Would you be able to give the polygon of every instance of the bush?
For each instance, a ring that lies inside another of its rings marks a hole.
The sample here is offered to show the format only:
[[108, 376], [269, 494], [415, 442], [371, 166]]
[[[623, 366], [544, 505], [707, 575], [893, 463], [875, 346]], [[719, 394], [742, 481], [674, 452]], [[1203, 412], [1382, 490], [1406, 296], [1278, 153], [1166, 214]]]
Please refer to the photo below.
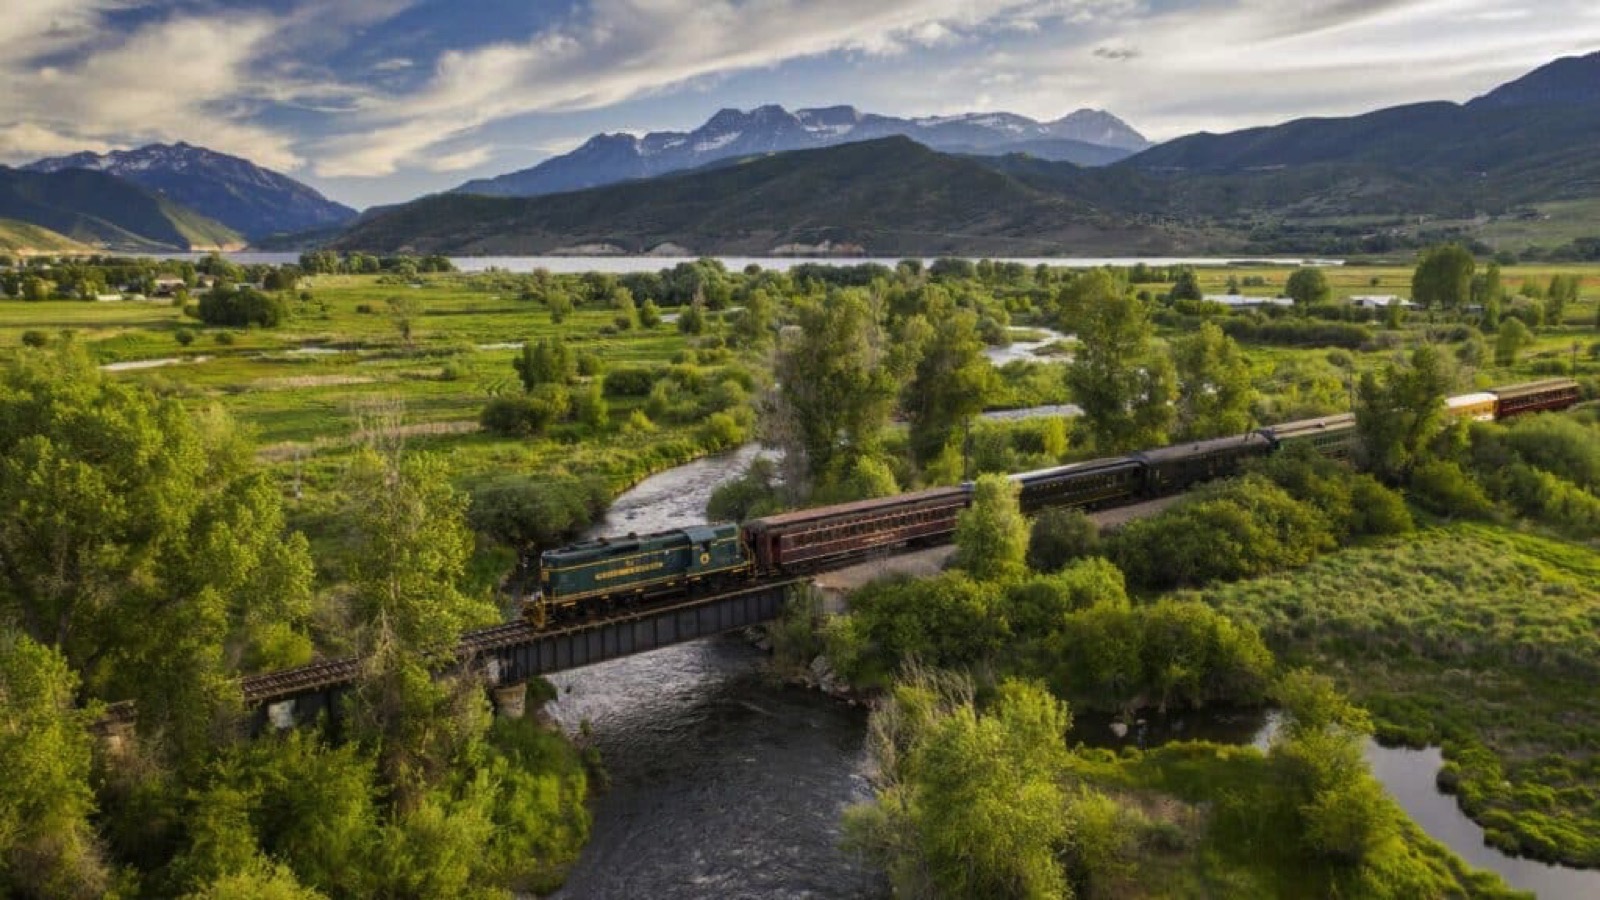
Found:
[[1055, 507], [1043, 510], [1034, 518], [1030, 530], [1027, 554], [1027, 564], [1033, 571], [1052, 572], [1059, 570], [1074, 560], [1095, 555], [1099, 546], [1099, 527], [1079, 509]]
[[1433, 511], [1442, 515], [1478, 518], [1492, 517], [1495, 511], [1494, 505], [1480, 485], [1457, 463], [1447, 460], [1430, 460], [1419, 465], [1412, 471], [1408, 480], [1408, 489], [1416, 500]]
[[782, 508], [778, 492], [778, 478], [775, 464], [767, 457], [756, 457], [740, 477], [723, 483], [714, 489], [707, 504], [706, 513], [711, 520], [740, 522], [774, 512]]
[[1250, 476], [1201, 488], [1157, 516], [1129, 523], [1107, 540], [1111, 556], [1126, 572], [1130, 582], [1144, 588], [1159, 589], [1256, 576], [1308, 563], [1321, 552], [1337, 545], [1326, 515], [1311, 505], [1297, 500], [1261, 475]]
[[480, 424], [487, 432], [506, 437], [525, 437], [543, 434], [549, 426], [562, 419], [567, 413], [570, 406], [570, 398], [564, 386], [542, 383], [526, 394], [493, 398], [485, 407], [480, 416]]
[[664, 369], [653, 367], [620, 367], [607, 372], [604, 377], [604, 390], [607, 395], [615, 397], [647, 397], [657, 381], [666, 373]]
[[505, 545], [523, 552], [560, 545], [590, 526], [603, 513], [609, 501], [609, 492], [603, 479], [557, 474], [531, 477], [512, 476], [491, 481], [473, 490], [467, 519], [474, 529]]
[[21, 342], [24, 346], [36, 348], [42, 348], [48, 345], [50, 340], [48, 333], [44, 331], [35, 329], [30, 329], [24, 331], [21, 335]]
[[234, 327], [256, 327], [271, 328], [282, 324], [289, 316], [288, 306], [279, 297], [262, 293], [249, 288], [229, 290], [220, 285], [200, 298], [198, 310], [199, 318], [207, 324]]
[[193, 330], [186, 328], [179, 328], [174, 333], [174, 338], [179, 345], [186, 347], [192, 344], [196, 340], [196, 335]]
[[232, 346], [236, 340], [234, 333], [224, 331], [216, 333], [213, 338], [215, 343], [222, 346]]
[[727, 412], [716, 412], [710, 416], [700, 430], [700, 442], [703, 447], [713, 451], [730, 449], [743, 444], [747, 437], [745, 430], [735, 417]]

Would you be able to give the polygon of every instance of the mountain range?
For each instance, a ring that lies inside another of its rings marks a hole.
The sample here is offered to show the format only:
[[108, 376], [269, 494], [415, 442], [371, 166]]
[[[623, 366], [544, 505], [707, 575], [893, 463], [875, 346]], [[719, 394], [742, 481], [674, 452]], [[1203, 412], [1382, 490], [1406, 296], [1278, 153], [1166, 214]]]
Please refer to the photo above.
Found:
[[107, 172], [72, 167], [51, 173], [0, 167], [0, 219], [9, 219], [46, 229], [61, 237], [87, 245], [148, 252], [178, 250], [241, 249], [247, 243], [239, 233], [174, 201]]
[[[1307, 236], [1305, 222], [1348, 231], [1363, 217], [1473, 219], [1557, 200], [1600, 197], [1600, 97], [1600, 54], [1557, 61], [1466, 104], [1425, 102], [1346, 118], [1314, 118], [1220, 135], [1196, 134], [1156, 146], [1109, 165], [1082, 166], [1023, 153], [942, 153], [903, 136], [776, 154], [762, 147], [691, 170], [585, 190], [523, 198], [491, 198], [460, 193], [423, 199], [366, 217], [335, 243], [345, 249], [473, 253], [546, 253], [590, 249], [638, 253], [666, 244], [693, 255], [848, 248], [874, 255], [958, 253], [1058, 254], [1151, 252], [1158, 248], [1199, 252], [1323, 251], [1320, 235]], [[746, 136], [732, 114], [696, 132], [707, 145], [728, 134]], [[763, 115], [791, 134], [800, 119], [774, 107]]]
[[27, 240], [143, 250], [231, 247], [296, 228], [343, 249], [466, 253], [647, 252], [664, 248], [685, 253], [1053, 254], [1155, 252], [1379, 252], [1399, 226], [1440, 218], [1468, 224], [1506, 215], [1537, 222], [1543, 203], [1600, 200], [1600, 52], [1553, 62], [1466, 103], [1416, 103], [1349, 117], [1304, 119], [1224, 134], [1198, 133], [1153, 146], [1116, 117], [1087, 109], [1045, 124], [1006, 112], [904, 120], [844, 106], [790, 112], [778, 106], [722, 111], [694, 131], [598, 136], [572, 152], [523, 170], [359, 216], [291, 179], [241, 160], [182, 143], [42, 160], [23, 170], [0, 168], [0, 218], [38, 228]]
[[100, 154], [85, 152], [40, 160], [23, 167], [30, 171], [52, 173], [75, 168], [108, 173], [133, 183], [191, 209], [251, 239], [341, 225], [357, 217], [356, 210], [329, 200], [309, 186], [276, 172], [258, 166], [242, 158], [179, 142], [175, 144], [153, 144], [130, 150]]
[[902, 135], [823, 148], [754, 156], [685, 173], [527, 199], [463, 193], [436, 194], [360, 221], [331, 245], [337, 249], [388, 252], [467, 254], [705, 253], [758, 255], [861, 250], [877, 255], [953, 253], [1020, 256], [1068, 252], [1092, 254], [1115, 248], [1134, 253], [1167, 253], [1196, 243], [1183, 227], [1137, 224], [1069, 191], [1031, 185], [968, 156], [939, 153]]
[[861, 112], [851, 105], [791, 111], [771, 104], [748, 111], [724, 108], [691, 132], [652, 132], [640, 137], [624, 133], [596, 135], [576, 149], [527, 169], [462, 184], [456, 192], [497, 196], [534, 196], [578, 190], [698, 168], [722, 160], [901, 136], [942, 152], [989, 155], [1017, 153], [1093, 166], [1113, 163], [1150, 146], [1150, 142], [1120, 119], [1104, 111], [1082, 109], [1054, 121], [1042, 122], [1010, 113], [971, 113], [941, 117], [901, 118]]

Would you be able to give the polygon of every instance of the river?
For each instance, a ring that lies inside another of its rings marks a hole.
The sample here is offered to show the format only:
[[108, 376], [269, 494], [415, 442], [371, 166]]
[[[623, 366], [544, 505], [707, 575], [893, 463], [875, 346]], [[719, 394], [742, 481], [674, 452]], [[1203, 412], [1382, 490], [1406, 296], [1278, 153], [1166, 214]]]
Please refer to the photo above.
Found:
[[[573, 735], [587, 729], [612, 783], [596, 795], [592, 836], [563, 889], [554, 896], [565, 900], [625, 898], [873, 898], [887, 896], [886, 880], [840, 848], [839, 815], [848, 804], [868, 799], [865, 712], [815, 692], [787, 686], [765, 675], [765, 655], [735, 635], [681, 645], [551, 676], [560, 694], [548, 712]], [[1512, 857], [1482, 843], [1482, 830], [1433, 785], [1442, 760], [1437, 748], [1419, 751], [1368, 744], [1366, 753], [1375, 775], [1422, 829], [1475, 865], [1498, 873], [1515, 887], [1536, 891], [1541, 900], [1589, 900], [1600, 895], [1600, 871], [1575, 870]], [[613, 535], [703, 523], [705, 502], [719, 482], [738, 476], [761, 449], [751, 444], [731, 454], [703, 459], [650, 477], [620, 497], [594, 533]], [[1175, 740], [1198, 739], [1266, 747], [1277, 721], [1265, 711], [1147, 717], [1118, 738], [1107, 717], [1079, 716], [1071, 740], [1104, 747], [1153, 746]]]

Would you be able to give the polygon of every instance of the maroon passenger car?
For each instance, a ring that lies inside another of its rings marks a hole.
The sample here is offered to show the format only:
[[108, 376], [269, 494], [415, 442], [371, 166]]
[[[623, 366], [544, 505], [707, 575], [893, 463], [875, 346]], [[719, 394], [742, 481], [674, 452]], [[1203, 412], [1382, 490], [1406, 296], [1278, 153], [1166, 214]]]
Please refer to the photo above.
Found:
[[954, 533], [958, 514], [969, 505], [970, 491], [963, 487], [933, 489], [897, 496], [785, 513], [746, 522], [743, 535], [756, 561], [758, 570], [766, 572], [806, 572], [827, 563], [917, 541], [941, 542]]
[[1543, 381], [1505, 387], [1488, 389], [1496, 398], [1495, 416], [1497, 420], [1520, 414], [1549, 410], [1560, 410], [1574, 405], [1582, 398], [1578, 383], [1570, 379], [1551, 379]]

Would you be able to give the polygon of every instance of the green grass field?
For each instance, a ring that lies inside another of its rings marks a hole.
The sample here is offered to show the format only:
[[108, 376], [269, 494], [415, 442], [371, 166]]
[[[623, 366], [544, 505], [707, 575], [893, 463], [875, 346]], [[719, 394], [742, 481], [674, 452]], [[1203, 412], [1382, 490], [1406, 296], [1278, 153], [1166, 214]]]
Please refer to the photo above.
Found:
[[1591, 866], [1600, 865], [1600, 697], [1593, 689], [1600, 677], [1600, 551], [1594, 546], [1488, 525], [1456, 524], [1328, 556], [1297, 572], [1207, 590], [1203, 597], [1233, 617], [1255, 624], [1286, 663], [1312, 665], [1337, 677], [1358, 701], [1373, 711], [1382, 737], [1414, 744], [1442, 743], [1464, 809], [1484, 826], [1495, 844], [1538, 857]]

